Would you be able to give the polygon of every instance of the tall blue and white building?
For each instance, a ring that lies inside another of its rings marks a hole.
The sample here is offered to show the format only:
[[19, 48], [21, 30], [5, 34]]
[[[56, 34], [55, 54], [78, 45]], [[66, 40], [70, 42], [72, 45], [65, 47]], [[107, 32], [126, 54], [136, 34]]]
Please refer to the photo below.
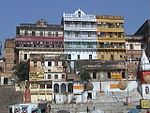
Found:
[[96, 40], [97, 36], [96, 29], [97, 28], [96, 21], [96, 16], [94, 15], [89, 14], [85, 14], [82, 10], [78, 9], [78, 10], [73, 13], [74, 14], [67, 13], [63, 13], [62, 23], [64, 27], [64, 53], [68, 55], [68, 59], [69, 59], [72, 61], [76, 60], [93, 59], [97, 59], [96, 50]]

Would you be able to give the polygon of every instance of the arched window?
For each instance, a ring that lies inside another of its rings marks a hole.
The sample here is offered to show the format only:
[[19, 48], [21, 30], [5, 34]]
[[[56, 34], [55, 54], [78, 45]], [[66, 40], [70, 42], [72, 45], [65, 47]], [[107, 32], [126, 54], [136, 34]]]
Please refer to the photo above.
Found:
[[148, 94], [149, 94], [149, 87], [147, 85], [145, 88], [145, 93]]
[[122, 78], [126, 78], [125, 73], [126, 72], [122, 72]]
[[81, 11], [78, 11], [78, 17], [81, 17]]
[[65, 93], [66, 91], [66, 84], [62, 83], [61, 86], [61, 93]]
[[73, 85], [74, 84], [70, 83], [68, 85], [68, 92], [73, 93]]
[[54, 86], [54, 93], [59, 93], [59, 84], [56, 83]]
[[108, 73], [108, 77], [110, 80], [111, 76], [111, 73], [109, 71]]

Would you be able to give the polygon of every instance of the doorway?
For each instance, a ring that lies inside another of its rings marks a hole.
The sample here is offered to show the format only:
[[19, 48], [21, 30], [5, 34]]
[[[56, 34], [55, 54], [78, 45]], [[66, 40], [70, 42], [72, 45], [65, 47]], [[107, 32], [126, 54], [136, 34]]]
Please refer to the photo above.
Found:
[[92, 99], [92, 93], [88, 93], [88, 95], [87, 99]]

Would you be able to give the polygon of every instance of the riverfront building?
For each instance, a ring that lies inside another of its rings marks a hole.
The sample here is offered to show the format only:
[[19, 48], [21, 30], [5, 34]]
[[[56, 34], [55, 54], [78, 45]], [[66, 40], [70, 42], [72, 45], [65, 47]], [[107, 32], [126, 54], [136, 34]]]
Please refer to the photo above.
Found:
[[128, 35], [124, 38], [126, 38], [126, 64], [127, 70], [125, 70], [129, 73], [127, 73], [128, 75], [128, 79], [131, 80], [136, 80], [137, 76], [138, 69], [140, 58], [141, 60], [142, 52], [142, 44], [143, 46], [142, 41], [143, 37], [141, 36]]
[[16, 47], [18, 51], [19, 49], [19, 61], [26, 61], [30, 58], [30, 54], [50, 54], [52, 53], [57, 54], [61, 54], [62, 51], [63, 53], [63, 39], [64, 41], [63, 34], [63, 26], [59, 25], [52, 25], [48, 24], [46, 20], [41, 19], [34, 24], [28, 23], [23, 23], [18, 26], [17, 25], [16, 32]]
[[125, 45], [124, 28], [124, 18], [121, 16], [96, 16], [97, 24], [97, 40], [98, 44], [97, 45], [97, 55], [98, 59], [105, 60], [125, 60]]
[[56, 54], [50, 55], [43, 55], [34, 54], [30, 55], [30, 75], [29, 80], [30, 84], [31, 100], [33, 102], [37, 102], [43, 100], [52, 101], [52, 97], [54, 93], [55, 89], [54, 88], [54, 83], [60, 81], [66, 81], [66, 72], [64, 66], [65, 57], [62, 56], [64, 55], [54, 55]]
[[83, 12], [83, 11], [79, 9], [72, 14], [68, 13], [63, 13], [62, 22], [62, 23], [64, 27], [64, 50], [65, 54], [68, 54], [68, 59], [72, 60], [89, 59], [97, 59], [96, 48], [96, 43], [97, 45], [96, 38], [97, 37], [96, 30], [96, 19], [95, 15], [87, 14]]
[[[56, 76], [55, 79], [59, 74], [64, 73], [59, 71], [60, 67], [58, 66], [55, 67], [52, 63], [51, 58], [48, 61], [47, 56], [53, 55], [57, 57], [58, 56], [59, 57], [62, 53], [63, 55], [64, 45], [63, 30], [63, 26], [59, 25], [55, 25], [49, 24], [45, 20], [41, 19], [34, 24], [28, 23], [23, 23], [16, 27], [16, 40], [15, 38], [16, 43], [16, 48], [18, 51], [19, 58], [19, 62], [22, 61], [28, 61], [30, 65], [29, 78], [31, 97], [31, 101], [34, 102], [45, 100], [51, 101], [52, 99], [52, 86], [53, 80], [50, 79], [50, 73], [54, 73], [51, 76]], [[57, 65], [61, 65], [57, 58], [52, 60], [57, 63]], [[46, 69], [50, 66], [54, 67], [50, 69]]]

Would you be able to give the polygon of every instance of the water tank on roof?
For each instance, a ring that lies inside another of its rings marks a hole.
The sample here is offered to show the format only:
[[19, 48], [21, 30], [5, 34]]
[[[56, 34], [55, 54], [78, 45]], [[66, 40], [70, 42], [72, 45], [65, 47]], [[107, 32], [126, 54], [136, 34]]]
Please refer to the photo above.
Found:
[[86, 91], [90, 91], [93, 90], [94, 86], [93, 85], [91, 82], [87, 82], [87, 84], [86, 82], [84, 86]]

